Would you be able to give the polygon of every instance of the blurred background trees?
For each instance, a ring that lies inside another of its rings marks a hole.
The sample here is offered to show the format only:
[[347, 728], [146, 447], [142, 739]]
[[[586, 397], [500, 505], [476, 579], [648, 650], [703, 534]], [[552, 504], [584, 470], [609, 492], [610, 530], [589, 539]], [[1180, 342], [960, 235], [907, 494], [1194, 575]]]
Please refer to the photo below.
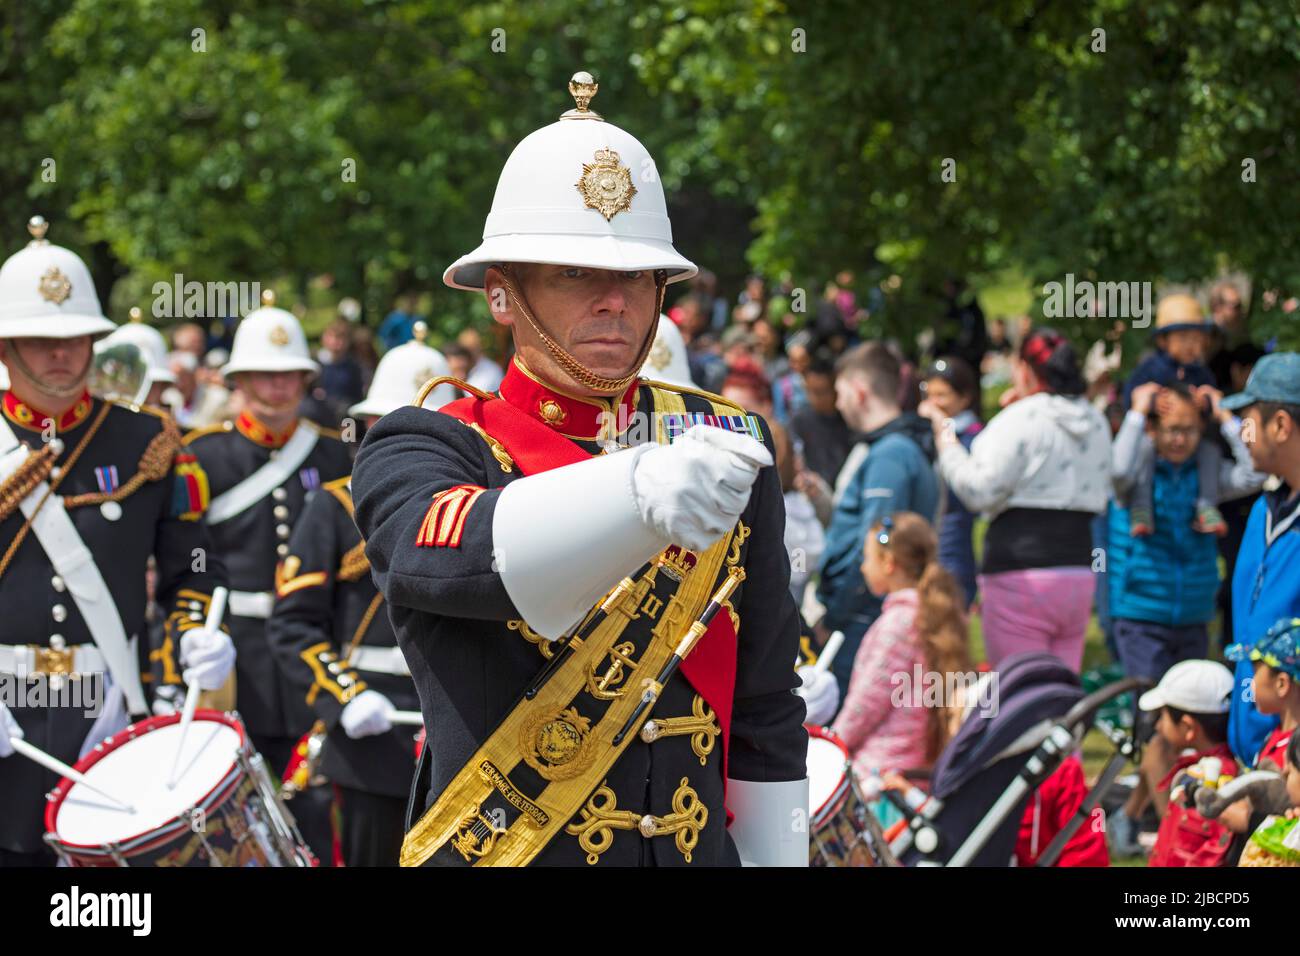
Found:
[[[398, 293], [418, 292], [441, 335], [486, 317], [480, 303], [441, 287], [442, 268], [477, 243], [501, 165], [515, 142], [571, 105], [564, 84], [575, 69], [591, 69], [602, 86], [593, 108], [641, 138], [659, 161], [680, 248], [735, 292], [749, 269], [788, 279], [815, 303], [826, 283], [846, 268], [872, 311], [865, 332], [908, 337], [939, 322], [943, 279], [966, 276], [993, 311], [1042, 309], [1041, 285], [1069, 274], [1101, 281], [1199, 282], [1230, 268], [1250, 278], [1255, 326], [1300, 346], [1296, 321], [1279, 306], [1262, 313], [1262, 289], [1300, 292], [1294, 223], [1300, 210], [1296, 133], [1300, 111], [1300, 15], [1291, 0], [1083, 0], [1075, 3], [834, 0], [803, 9], [771, 0], [673, 0], [492, 3], [470, 6], [451, 0], [29, 0], [7, 5], [0, 28], [0, 234], [5, 255], [25, 241], [24, 222], [35, 211], [54, 221], [51, 238], [85, 252], [118, 318], [160, 279], [261, 280], [319, 306], [346, 294], [360, 298], [375, 325]], [[1082, 339], [1097, 339], [1110, 320], [1082, 317], [1060, 323]]]

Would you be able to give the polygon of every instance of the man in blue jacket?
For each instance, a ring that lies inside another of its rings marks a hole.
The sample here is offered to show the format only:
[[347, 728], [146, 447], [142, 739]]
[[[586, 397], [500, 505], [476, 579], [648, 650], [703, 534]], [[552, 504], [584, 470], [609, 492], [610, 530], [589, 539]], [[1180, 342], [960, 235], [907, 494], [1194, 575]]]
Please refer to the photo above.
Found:
[[908, 510], [934, 521], [938, 507], [939, 487], [933, 464], [933, 429], [928, 420], [901, 411], [898, 398], [901, 378], [900, 363], [884, 345], [874, 342], [856, 346], [837, 361], [836, 404], [848, 425], [864, 435], [846, 462], [837, 484], [835, 509], [827, 532], [817, 597], [827, 608], [823, 623], [827, 631], [843, 630], [846, 639], [831, 667], [842, 691], [848, 686], [856, 651], [868, 628], [880, 614], [882, 601], [868, 590], [861, 571], [866, 533], [881, 517]]
[[[1256, 470], [1281, 477], [1281, 487], [1260, 497], [1251, 512], [1233, 576], [1234, 638], [1249, 648], [1280, 618], [1300, 615], [1300, 353], [1279, 353], [1263, 357], [1256, 365], [1243, 391], [1222, 401], [1223, 408], [1240, 413], [1243, 420], [1242, 439], [1247, 442]], [[1243, 659], [1236, 667], [1237, 691], [1233, 698], [1229, 724], [1229, 744], [1238, 757], [1249, 763], [1278, 720], [1258, 713], [1251, 692], [1252, 663]]]

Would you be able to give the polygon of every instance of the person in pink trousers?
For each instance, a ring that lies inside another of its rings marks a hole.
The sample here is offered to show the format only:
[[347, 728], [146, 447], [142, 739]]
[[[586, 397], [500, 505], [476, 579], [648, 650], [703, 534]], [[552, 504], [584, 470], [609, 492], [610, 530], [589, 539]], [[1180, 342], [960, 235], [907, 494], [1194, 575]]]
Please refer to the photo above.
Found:
[[939, 411], [923, 405], [920, 411], [934, 422], [939, 471], [950, 489], [969, 510], [982, 511], [991, 520], [985, 540], [981, 583], [983, 630], [988, 660], [995, 669], [1006, 656], [1023, 651], [1048, 651], [1076, 670], [1081, 669], [1083, 647], [1095, 586], [1092, 571], [1105, 569], [1092, 547], [1091, 521], [1106, 509], [1110, 484], [1110, 432], [1104, 417], [1085, 400], [1085, 384], [1075, 350], [1063, 336], [1050, 329], [1036, 329], [1024, 338], [1013, 372], [1013, 386], [1003, 398], [1004, 407], [966, 450]]

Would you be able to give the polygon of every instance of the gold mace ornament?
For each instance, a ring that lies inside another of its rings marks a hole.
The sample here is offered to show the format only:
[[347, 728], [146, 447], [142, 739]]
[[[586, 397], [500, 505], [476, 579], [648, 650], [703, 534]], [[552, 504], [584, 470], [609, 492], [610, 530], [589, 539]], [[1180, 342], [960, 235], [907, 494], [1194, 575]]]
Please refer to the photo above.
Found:
[[575, 100], [576, 108], [563, 113], [560, 118], [567, 120], [583, 120], [587, 119], [598, 120], [603, 120], [600, 114], [590, 110], [589, 104], [599, 90], [599, 85], [594, 79], [591, 74], [585, 71], [579, 71], [574, 74], [568, 84], [568, 90]]

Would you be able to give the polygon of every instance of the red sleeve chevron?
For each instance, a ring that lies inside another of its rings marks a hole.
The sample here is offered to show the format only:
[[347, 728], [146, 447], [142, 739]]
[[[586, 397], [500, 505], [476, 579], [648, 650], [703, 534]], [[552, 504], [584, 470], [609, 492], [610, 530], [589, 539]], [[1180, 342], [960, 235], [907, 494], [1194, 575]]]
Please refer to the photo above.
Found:
[[486, 489], [471, 485], [459, 485], [435, 494], [417, 535], [416, 543], [417, 547], [459, 547], [468, 513], [473, 504]]

